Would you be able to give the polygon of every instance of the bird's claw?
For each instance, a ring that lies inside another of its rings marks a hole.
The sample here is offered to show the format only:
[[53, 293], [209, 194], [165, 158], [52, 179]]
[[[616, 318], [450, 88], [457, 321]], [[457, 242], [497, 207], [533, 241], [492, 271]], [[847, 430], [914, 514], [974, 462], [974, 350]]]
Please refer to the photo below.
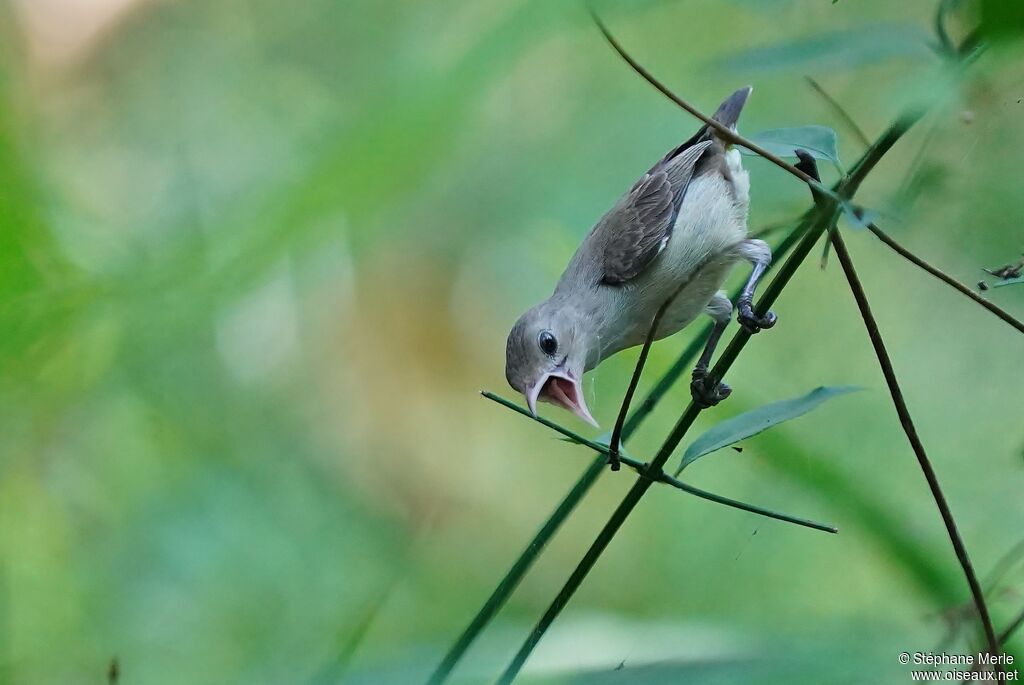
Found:
[[746, 331], [752, 335], [757, 333], [764, 329], [772, 328], [777, 323], [777, 317], [773, 312], [769, 311], [762, 317], [757, 316], [750, 302], [741, 302], [738, 307], [737, 321]]
[[730, 395], [732, 391], [730, 386], [723, 382], [719, 382], [713, 387], [708, 387], [708, 370], [699, 366], [693, 370], [690, 388], [693, 402], [704, 409], [715, 406]]

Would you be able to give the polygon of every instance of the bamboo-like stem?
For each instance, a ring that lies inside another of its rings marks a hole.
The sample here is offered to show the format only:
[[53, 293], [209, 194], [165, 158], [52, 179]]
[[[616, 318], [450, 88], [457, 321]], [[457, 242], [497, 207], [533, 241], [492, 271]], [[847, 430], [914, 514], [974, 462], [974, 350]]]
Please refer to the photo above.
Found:
[[896, 374], [868, 300], [842, 236], [837, 232], [832, 232], [831, 241], [864, 322], [902, 427], [924, 475], [966, 579], [983, 628], [990, 653], [997, 656], [1000, 649], [982, 589], [963, 541], [936, 474], [915, 427], [897, 378]]
[[1024, 334], [1024, 323], [993, 303], [977, 294], [967, 285], [959, 281], [945, 272], [922, 259], [901, 245], [874, 223], [870, 223], [866, 228], [888, 247], [905, 259], [951, 287], [981, 306], [1018, 331]]
[[[498, 681], [502, 685], [510, 685], [544, 634], [568, 602], [627, 518], [654, 481], [664, 465], [700, 413], [701, 408], [691, 402], [652, 461], [625, 496], [560, 591], [518, 651]], [[832, 231], [839, 217], [839, 208], [832, 206], [827, 208], [817, 207], [809, 214], [799, 243], [758, 300], [756, 311], [762, 316], [779, 296], [822, 232]], [[845, 178], [827, 196], [851, 197], [869, 172], [902, 135], [920, 119], [924, 111], [913, 109], [902, 114], [865, 153]], [[709, 375], [709, 383], [713, 384], [719, 381], [749, 340], [751, 334], [741, 329], [734, 337]], [[641, 75], [648, 79], [649, 74], [617, 47], [620, 52]], [[668, 95], [674, 100], [680, 100], [668, 91]], [[808, 176], [799, 170], [797, 176]]]
[[[700, 498], [720, 504], [770, 518], [833, 534], [838, 533], [838, 527], [813, 521], [770, 510], [736, 500], [692, 486], [663, 472], [654, 478], [659, 482]], [[528, 410], [502, 397], [487, 391], [482, 391], [481, 395], [525, 417], [533, 420], [559, 433], [574, 442], [611, 457], [611, 447], [590, 440], [556, 423], [531, 414]], [[620, 461], [638, 473], [644, 474], [647, 467], [646, 463], [624, 454], [619, 454]]]

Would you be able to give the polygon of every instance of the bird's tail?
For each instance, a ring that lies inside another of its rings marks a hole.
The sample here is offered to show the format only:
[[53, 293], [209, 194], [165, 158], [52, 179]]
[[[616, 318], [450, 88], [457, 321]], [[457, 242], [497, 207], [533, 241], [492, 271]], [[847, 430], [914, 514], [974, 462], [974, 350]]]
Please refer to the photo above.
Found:
[[[732, 94], [721, 104], [712, 117], [716, 121], [735, 131], [737, 122], [744, 106], [752, 90], [752, 86], [745, 86]], [[690, 138], [666, 154], [658, 164], [663, 164], [676, 157], [686, 150], [697, 144], [707, 141], [716, 141], [720, 143], [711, 147], [720, 153], [730, 147], [710, 126], [705, 124]]]
[[752, 86], [745, 86], [732, 94], [722, 103], [712, 117], [716, 121], [729, 128], [735, 130], [739, 118], [743, 108], [749, 96], [753, 89]]

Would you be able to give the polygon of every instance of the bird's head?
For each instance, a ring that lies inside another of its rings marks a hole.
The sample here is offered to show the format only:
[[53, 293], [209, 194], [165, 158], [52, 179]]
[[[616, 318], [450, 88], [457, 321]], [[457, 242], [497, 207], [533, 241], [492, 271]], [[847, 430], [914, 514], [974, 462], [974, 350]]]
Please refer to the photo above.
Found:
[[586, 422], [598, 426], [586, 405], [582, 388], [582, 380], [588, 354], [587, 340], [577, 312], [563, 303], [549, 300], [534, 307], [521, 316], [510, 332], [506, 348], [506, 378], [512, 387], [523, 394], [532, 413], [536, 416], [536, 404], [538, 400], [552, 403], [567, 409]]

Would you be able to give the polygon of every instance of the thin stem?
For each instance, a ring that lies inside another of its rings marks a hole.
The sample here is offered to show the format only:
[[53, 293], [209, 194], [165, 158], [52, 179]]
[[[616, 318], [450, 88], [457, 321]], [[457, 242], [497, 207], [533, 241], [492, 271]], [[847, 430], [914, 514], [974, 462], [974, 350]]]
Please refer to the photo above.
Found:
[[766, 517], [825, 532], [835, 534], [839, 532], [837, 527], [777, 512], [709, 492], [688, 484], [666, 474], [662, 473], [658, 481], [706, 500]]
[[[538, 622], [498, 681], [503, 685], [512, 683], [533, 650], [581, 584], [600, 556], [647, 490], [699, 414], [701, 409], [691, 402], [678, 421], [655, 458], [625, 496], [547, 610]], [[839, 218], [839, 209], [835, 206], [816, 206], [805, 220], [799, 243], [764, 291], [754, 311], [763, 316], [780, 294], [823, 232], [832, 230]], [[865, 153], [836, 189], [842, 194], [852, 194], [870, 171], [884, 155], [922, 115], [923, 111], [916, 109], [901, 114]], [[710, 374], [709, 383], [718, 382], [734, 361], [751, 336], [742, 328], [735, 336]]]
[[[664, 473], [655, 476], [657, 481], [698, 497], [720, 504], [774, 519], [834, 534], [839, 532], [837, 527], [762, 508], [707, 491], [688, 484]], [[540, 417], [533, 416], [528, 410], [502, 397], [487, 391], [482, 391], [481, 395], [525, 417], [533, 420], [561, 434], [570, 440], [611, 457], [611, 448], [592, 441], [560, 425]], [[620, 453], [619, 460], [640, 474], [645, 472], [648, 464]]]
[[869, 223], [867, 228], [886, 245], [902, 257], [948, 285], [984, 308], [1020, 332], [1024, 334], [1024, 323], [1014, 317], [1003, 309], [977, 294], [971, 288], [940, 269], [928, 263], [908, 250], [881, 229], [875, 223]]
[[760, 146], [704, 114], [688, 102], [677, 95], [649, 72], [628, 53], [611, 33], [592, 7], [587, 6], [593, 20], [609, 44], [629, 66], [649, 83], [680, 107], [715, 131], [719, 136], [730, 144], [739, 145], [748, 149], [827, 195], [831, 195], [832, 191], [797, 168]]
[[896, 411], [907, 438], [917, 458], [965, 576], [984, 631], [989, 651], [993, 656], [999, 653], [999, 642], [996, 637], [985, 599], [968, 554], [936, 474], [915, 427], [879, 329], [843, 238], [838, 232], [832, 232], [831, 239], [833, 246], [856, 302], [887, 384]]
[[[682, 375], [689, 371], [691, 363], [698, 355], [714, 324], [707, 323], [690, 342], [683, 352], [655, 385], [626, 422], [624, 428], [624, 435], [630, 435], [650, 413], [661, 399]], [[775, 259], [768, 269], [772, 269], [776, 262], [789, 253], [798, 242], [806, 225], [807, 214], [801, 220], [801, 225], [786, 236], [773, 251]], [[738, 289], [731, 299], [735, 300]]]
[[[517, 676], [523, 665], [550, 625], [562, 610], [639, 501], [654, 481], [650, 478], [641, 476], [636, 481], [596, 538], [561, 590], [498, 680], [499, 685], [510, 685]], [[690, 404], [691, 410], [696, 405]]]
[[703, 342], [710, 333], [712, 325], [709, 323], [702, 327], [689, 343], [673, 364], [663, 375], [625, 423], [623, 431], [624, 436], [628, 435], [635, 431], [643, 420], [650, 414], [659, 402], [681, 376], [689, 371], [691, 366], [703, 347]]
[[[620, 446], [620, 441], [627, 414], [652, 345], [655, 338], [657, 329], [666, 311], [692, 279], [693, 274], [679, 284], [659, 308], [654, 316], [623, 399], [620, 408], [609, 442], [610, 447], [609, 458], [612, 470], [618, 470]], [[698, 275], [703, 267], [699, 267], [693, 275]]]
[[445, 655], [428, 680], [428, 685], [440, 685], [445, 682], [475, 640], [503, 606], [551, 539], [604, 471], [607, 460], [605, 453], [599, 453], [583, 473], [516, 560], [484, 604]]
[[870, 142], [868, 138], [852, 117], [839, 102], [828, 93], [814, 78], [809, 75], [805, 75], [805, 79], [809, 85], [830, 107], [840, 118], [865, 148], [870, 147]]
[[[651, 325], [620, 408], [610, 441], [610, 460], [613, 470], [617, 470], [617, 464], [622, 431], [627, 422], [627, 413], [643, 370], [660, 321], [667, 309], [689, 281], [689, 279], [679, 285], [658, 310]], [[644, 401], [634, 418], [646, 416], [662, 393], [658, 391], [663, 386], [665, 391], [671, 386], [686, 369], [677, 364], [665, 375], [659, 384]], [[798, 237], [798, 232], [794, 231], [789, 234], [776, 251], [776, 259], [788, 252]], [[694, 356], [700, 348], [702, 341], [706, 341], [712, 330], [712, 325], [710, 324], [703, 328], [700, 334], [691, 342], [692, 352]]]
[[656, 334], [657, 328], [666, 310], [682, 289], [686, 282], [684, 281], [659, 308], [654, 316], [622, 402], [610, 439], [609, 461], [611, 470], [615, 471], [619, 470], [620, 452], [620, 442], [629, 409]]

